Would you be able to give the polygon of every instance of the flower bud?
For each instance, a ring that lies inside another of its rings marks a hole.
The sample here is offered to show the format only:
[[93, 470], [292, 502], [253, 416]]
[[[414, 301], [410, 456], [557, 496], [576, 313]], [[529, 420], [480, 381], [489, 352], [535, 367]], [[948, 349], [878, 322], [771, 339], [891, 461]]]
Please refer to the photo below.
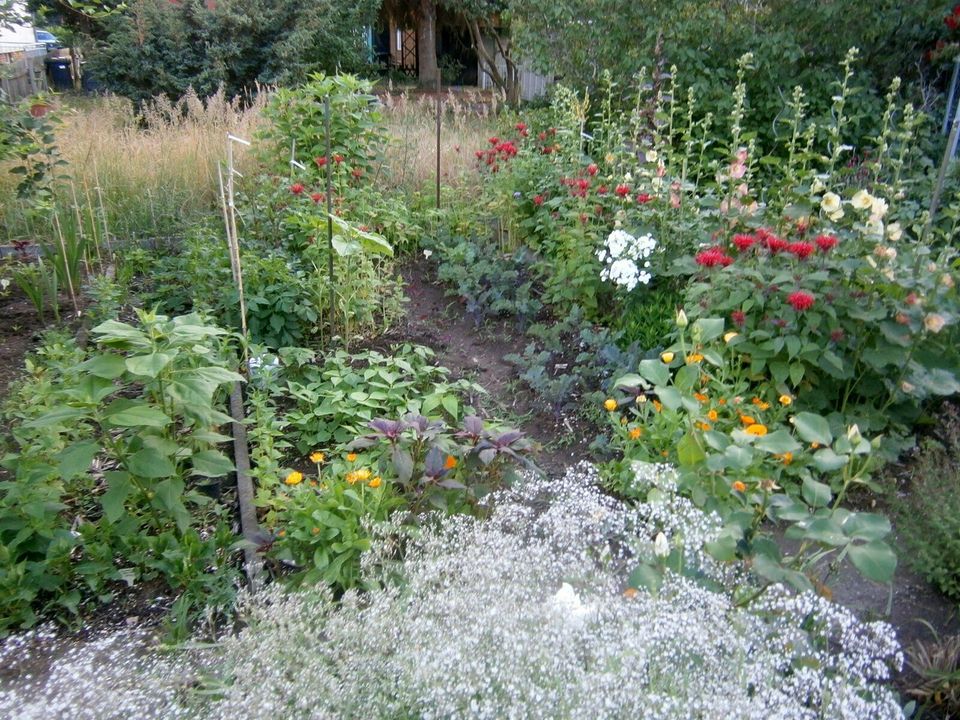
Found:
[[682, 330], [688, 326], [689, 322], [684, 310], [681, 308], [678, 312], [676, 316], [676, 326]]

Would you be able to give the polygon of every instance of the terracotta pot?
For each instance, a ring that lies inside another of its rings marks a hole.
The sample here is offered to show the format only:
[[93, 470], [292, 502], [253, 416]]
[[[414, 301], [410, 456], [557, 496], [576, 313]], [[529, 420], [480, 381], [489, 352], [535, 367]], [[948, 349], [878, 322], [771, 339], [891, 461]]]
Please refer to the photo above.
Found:
[[39, 118], [44, 116], [52, 109], [52, 105], [43, 102], [39, 102], [30, 106], [29, 113], [35, 118]]

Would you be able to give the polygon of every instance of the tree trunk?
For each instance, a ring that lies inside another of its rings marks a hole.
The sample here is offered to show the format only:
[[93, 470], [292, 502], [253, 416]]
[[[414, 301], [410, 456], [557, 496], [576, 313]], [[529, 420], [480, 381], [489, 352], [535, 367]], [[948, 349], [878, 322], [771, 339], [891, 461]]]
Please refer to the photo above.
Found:
[[[491, 25], [481, 28], [479, 20], [472, 18], [465, 18], [470, 33], [473, 46], [476, 51], [482, 67], [488, 74], [495, 87], [503, 93], [506, 103], [512, 107], [518, 106], [520, 99], [520, 81], [519, 70], [512, 56], [510, 40], [502, 38], [500, 34]], [[484, 29], [494, 38], [497, 49], [492, 55], [489, 51], [483, 41]], [[496, 62], [497, 50], [505, 63], [505, 73], [501, 73]]]
[[436, 5], [434, 0], [420, 0], [418, 8], [417, 41], [418, 65], [418, 78], [420, 86], [433, 89], [436, 85], [439, 74], [437, 55], [436, 28]]

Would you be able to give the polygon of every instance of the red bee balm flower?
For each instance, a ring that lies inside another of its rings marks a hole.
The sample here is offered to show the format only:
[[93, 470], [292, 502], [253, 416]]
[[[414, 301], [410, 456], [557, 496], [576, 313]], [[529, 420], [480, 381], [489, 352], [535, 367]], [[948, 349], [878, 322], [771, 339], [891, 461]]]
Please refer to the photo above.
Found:
[[324, 167], [327, 163], [327, 157], [323, 156], [322, 157], [318, 157], [314, 158], [314, 160], [318, 167]]
[[591, 164], [587, 166], [587, 171], [590, 176], [594, 176], [598, 173], [599, 167], [595, 164]]
[[717, 247], [713, 247], [699, 253], [695, 257], [695, 262], [704, 267], [714, 267], [718, 265], [725, 267], [730, 265], [733, 261], [733, 258], [725, 254], [721, 248]]
[[787, 245], [786, 250], [800, 259], [805, 259], [814, 253], [815, 247], [812, 243], [802, 242], [794, 242]]
[[746, 316], [744, 312], [739, 310], [736, 310], [731, 313], [731, 319], [737, 326], [741, 327], [745, 324]]
[[745, 234], [735, 234], [732, 241], [734, 246], [742, 253], [752, 247], [755, 243], [756, 239], [753, 235]]
[[822, 252], [827, 252], [831, 249], [837, 246], [838, 242], [837, 238], [835, 236], [827, 235], [819, 235], [815, 240], [816, 244]]
[[625, 184], [621, 184], [616, 186], [615, 191], [616, 195], [623, 198], [630, 194], [630, 187]]
[[534, 205], [538, 207], [542, 205], [543, 204], [545, 199], [543, 195], [538, 194], [534, 196], [533, 201]]
[[324, 202], [326, 198], [324, 193], [314, 193], [309, 197], [316, 203], [320, 203]]
[[335, 154], [333, 157], [334, 162], [339, 165], [343, 162], [344, 158], [343, 156], [339, 154]]
[[651, 195], [646, 193], [639, 193], [636, 198], [636, 202], [640, 204], [645, 204], [651, 201], [652, 199]]
[[813, 295], [803, 291], [797, 291], [787, 296], [788, 303], [798, 312], [802, 312], [812, 307], [815, 301], [815, 299]]
[[303, 193], [305, 189], [304, 185], [300, 183], [295, 183], [290, 186], [290, 192], [295, 195], [299, 195]]

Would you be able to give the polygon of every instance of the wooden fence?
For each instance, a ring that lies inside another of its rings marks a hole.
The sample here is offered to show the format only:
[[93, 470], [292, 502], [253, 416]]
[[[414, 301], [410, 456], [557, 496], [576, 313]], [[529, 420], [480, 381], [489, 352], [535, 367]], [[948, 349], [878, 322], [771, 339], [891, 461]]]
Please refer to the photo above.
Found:
[[14, 103], [32, 95], [48, 91], [48, 85], [45, 64], [47, 52], [45, 47], [7, 52], [0, 45], [0, 99], [7, 102]]

